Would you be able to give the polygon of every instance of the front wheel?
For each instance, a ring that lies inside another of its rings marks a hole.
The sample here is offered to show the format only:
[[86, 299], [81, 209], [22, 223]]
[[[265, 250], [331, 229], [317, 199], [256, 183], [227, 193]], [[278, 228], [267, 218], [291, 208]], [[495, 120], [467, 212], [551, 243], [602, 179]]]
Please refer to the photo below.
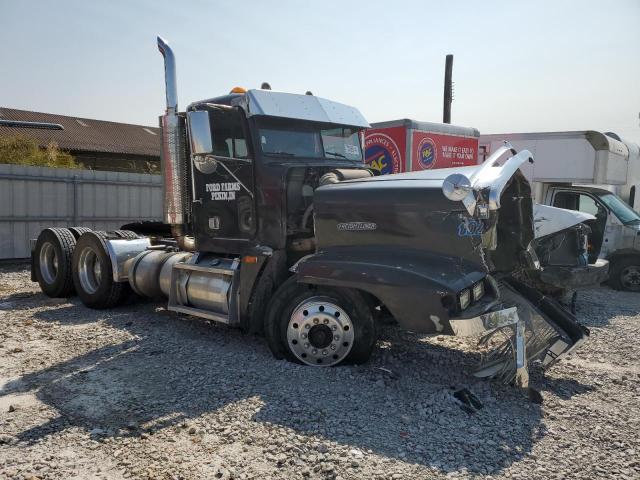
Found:
[[357, 291], [346, 289], [336, 289], [298, 283], [293, 276], [277, 290], [269, 306], [265, 328], [268, 344], [275, 357], [314, 366], [333, 366], [342, 363], [364, 363], [369, 359], [377, 338], [372, 313], [367, 303]]
[[611, 269], [609, 280], [610, 285], [615, 289], [629, 291], [640, 292], [640, 257], [628, 257], [616, 261], [613, 265]]

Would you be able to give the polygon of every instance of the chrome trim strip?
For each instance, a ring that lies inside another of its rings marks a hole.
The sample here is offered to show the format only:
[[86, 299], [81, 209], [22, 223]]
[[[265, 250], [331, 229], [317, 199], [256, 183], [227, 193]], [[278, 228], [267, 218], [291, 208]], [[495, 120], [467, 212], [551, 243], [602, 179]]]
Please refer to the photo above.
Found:
[[[505, 144], [494, 152], [469, 178], [471, 188], [468, 194], [462, 201], [469, 214], [474, 216], [477, 202], [477, 193], [484, 188], [489, 188], [489, 210], [498, 210], [500, 207], [500, 197], [510, 179], [522, 165], [527, 162], [533, 162], [533, 155], [527, 150], [523, 150], [517, 153], [509, 143], [505, 141]], [[494, 166], [501, 157], [508, 151], [515, 153], [501, 166]]]
[[471, 318], [451, 318], [449, 321], [455, 335], [460, 336], [471, 336], [478, 335], [499, 328], [517, 323], [519, 319], [517, 312], [517, 307], [511, 307], [502, 310], [498, 310], [479, 315]]

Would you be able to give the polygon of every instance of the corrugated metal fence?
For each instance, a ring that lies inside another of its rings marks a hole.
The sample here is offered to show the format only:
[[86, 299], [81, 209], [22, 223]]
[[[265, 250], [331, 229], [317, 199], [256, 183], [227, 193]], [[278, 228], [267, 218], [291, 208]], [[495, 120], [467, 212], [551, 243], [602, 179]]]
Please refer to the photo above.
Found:
[[0, 164], [0, 259], [25, 258], [30, 255], [29, 239], [35, 238], [44, 227], [85, 226], [97, 230], [113, 230], [125, 223], [141, 220], [162, 220], [162, 196], [161, 175], [48, 168]]

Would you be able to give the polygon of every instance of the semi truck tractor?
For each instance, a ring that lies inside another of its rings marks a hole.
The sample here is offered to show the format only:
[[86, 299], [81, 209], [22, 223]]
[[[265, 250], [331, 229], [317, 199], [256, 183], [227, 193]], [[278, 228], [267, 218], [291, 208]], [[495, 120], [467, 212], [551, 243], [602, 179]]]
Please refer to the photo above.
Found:
[[609, 284], [616, 289], [640, 291], [640, 216], [634, 209], [638, 201], [637, 190], [640, 186], [640, 155], [638, 145], [614, 134], [595, 131], [565, 132], [516, 133], [484, 135], [480, 137], [481, 160], [507, 140], [516, 148], [526, 148], [534, 154], [536, 159], [534, 164], [525, 166], [522, 171], [532, 185], [535, 200], [542, 204], [582, 212], [593, 217], [585, 223], [590, 227], [588, 250], [589, 264], [609, 260]]
[[363, 132], [369, 125], [356, 108], [311, 95], [235, 88], [229, 94], [192, 103], [182, 112], [178, 110], [174, 53], [160, 37], [157, 44], [165, 59], [166, 111], [161, 118], [164, 191], [164, 220], [167, 228], [146, 229], [142, 224], [123, 231], [101, 232], [75, 228], [48, 228], [32, 244], [32, 275], [48, 296], [70, 296], [75, 291], [86, 307], [112, 308], [131, 295], [166, 299], [169, 311], [200, 317], [264, 335], [274, 356], [315, 367], [366, 362], [376, 343], [376, 317], [388, 311], [401, 327], [429, 334], [479, 335], [488, 351], [475, 374], [527, 386], [530, 361], [549, 366], [584, 340], [589, 332], [558, 304], [510, 276], [511, 272], [538, 268], [535, 252], [530, 247], [534, 232], [530, 186], [519, 168], [529, 162], [532, 154], [503, 145], [481, 166], [377, 176], [363, 164]]

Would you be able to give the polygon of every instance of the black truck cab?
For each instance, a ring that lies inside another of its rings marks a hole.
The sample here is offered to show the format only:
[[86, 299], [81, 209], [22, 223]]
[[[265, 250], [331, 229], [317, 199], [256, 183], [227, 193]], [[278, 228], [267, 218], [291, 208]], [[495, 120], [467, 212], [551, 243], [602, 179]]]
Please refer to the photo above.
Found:
[[[190, 104], [186, 114], [190, 138], [188, 155], [194, 159], [191, 165], [192, 182], [186, 186], [191, 192], [192, 210], [191, 225], [197, 250], [240, 254], [258, 246], [281, 250], [293, 245], [295, 250], [312, 251], [314, 247], [313, 216], [313, 194], [323, 175], [336, 169], [360, 170], [366, 177], [372, 174], [364, 169], [362, 151], [362, 131], [368, 124], [361, 116], [345, 117], [342, 124], [333, 123], [321, 106], [325, 100], [306, 95], [297, 95], [268, 91], [251, 91], [228, 95]], [[272, 107], [277, 115], [262, 114], [266, 98]], [[310, 111], [314, 108], [319, 111], [314, 117]], [[252, 114], [253, 109], [260, 109], [261, 114]], [[344, 106], [333, 104], [335, 109]], [[301, 112], [296, 119], [295, 112]]]

